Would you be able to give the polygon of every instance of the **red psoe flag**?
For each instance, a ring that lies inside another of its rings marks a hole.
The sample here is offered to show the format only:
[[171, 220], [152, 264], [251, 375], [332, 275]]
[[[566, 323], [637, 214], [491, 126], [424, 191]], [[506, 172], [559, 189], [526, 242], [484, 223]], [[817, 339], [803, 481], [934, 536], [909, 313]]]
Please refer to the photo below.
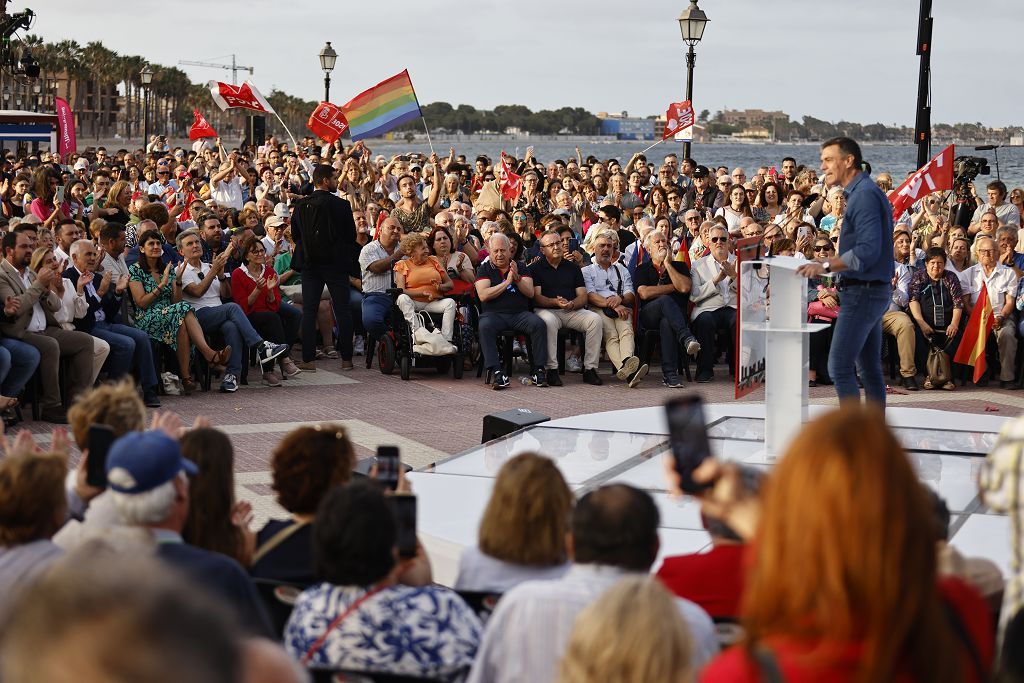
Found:
[[189, 140], [196, 140], [211, 137], [216, 138], [218, 135], [204, 116], [200, 113], [198, 109], [194, 109], [194, 121], [189, 130]]
[[994, 315], [987, 291], [987, 287], [983, 285], [977, 301], [967, 322], [961, 342], [953, 359], [954, 362], [974, 366], [973, 381], [978, 382], [986, 370], [985, 351], [988, 337], [994, 328]]
[[924, 166], [913, 174], [902, 184], [890, 194], [890, 201], [893, 206], [894, 223], [911, 206], [917, 201], [933, 192], [953, 189], [954, 145], [950, 145], [932, 159]]
[[691, 102], [688, 100], [678, 103], [674, 103], [670, 104], [666, 113], [666, 123], [663, 133], [663, 140], [668, 139], [675, 135], [677, 132], [694, 124], [694, 114]]
[[231, 108], [243, 108], [265, 113], [275, 113], [273, 108], [253, 84], [248, 81], [240, 85], [233, 85], [215, 81], [209, 81], [208, 86], [214, 101], [222, 111]]
[[507, 163], [504, 152], [502, 152], [500, 163], [497, 168], [497, 178], [503, 198], [513, 203], [517, 201], [521, 193], [522, 187], [521, 176], [512, 172]]
[[340, 108], [328, 102], [321, 102], [311, 115], [306, 126], [318, 137], [329, 143], [336, 141], [349, 127], [348, 121]]

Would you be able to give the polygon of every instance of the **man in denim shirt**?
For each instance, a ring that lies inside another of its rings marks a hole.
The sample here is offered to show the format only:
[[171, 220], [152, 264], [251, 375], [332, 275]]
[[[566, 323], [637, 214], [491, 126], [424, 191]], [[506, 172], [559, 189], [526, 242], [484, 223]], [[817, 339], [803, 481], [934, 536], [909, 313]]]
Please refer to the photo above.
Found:
[[859, 146], [853, 139], [838, 137], [822, 144], [821, 167], [828, 185], [840, 184], [844, 187], [847, 204], [839, 241], [838, 256], [803, 265], [797, 272], [806, 277], [815, 277], [832, 272], [841, 273], [842, 304], [834, 333], [828, 366], [840, 401], [861, 399], [856, 377], [858, 368], [865, 391], [865, 398], [885, 407], [886, 390], [881, 361], [882, 333], [881, 320], [890, 303], [894, 271], [891, 204], [867, 173], [861, 171], [862, 158]]

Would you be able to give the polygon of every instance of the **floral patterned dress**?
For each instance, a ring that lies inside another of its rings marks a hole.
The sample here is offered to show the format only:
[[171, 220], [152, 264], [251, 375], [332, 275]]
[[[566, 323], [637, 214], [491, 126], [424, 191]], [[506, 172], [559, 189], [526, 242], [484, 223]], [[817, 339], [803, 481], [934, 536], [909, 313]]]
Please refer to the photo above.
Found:
[[[178, 330], [189, 312], [193, 311], [192, 305], [184, 301], [173, 303], [172, 296], [173, 282], [169, 280], [167, 285], [161, 290], [152, 304], [147, 309], [135, 308], [135, 326], [149, 334], [151, 338], [176, 350]], [[130, 281], [142, 282], [146, 294], [156, 290], [159, 283], [137, 263], [129, 266]]]

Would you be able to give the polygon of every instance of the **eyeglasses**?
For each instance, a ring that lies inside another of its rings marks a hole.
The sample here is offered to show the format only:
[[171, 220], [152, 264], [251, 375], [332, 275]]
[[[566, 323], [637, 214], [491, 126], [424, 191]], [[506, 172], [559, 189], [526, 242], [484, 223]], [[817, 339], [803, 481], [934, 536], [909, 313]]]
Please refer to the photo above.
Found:
[[728, 241], [728, 237], [711, 237], [709, 241], [713, 244], [722, 243], [724, 243]]
[[700, 216], [699, 215], [697, 216], [688, 216], [684, 219], [687, 221], [696, 221], [700, 220]]
[[278, 176], [280, 177], [285, 175], [285, 173], [281, 172], [274, 172], [273, 176]]
[[527, 216], [513, 216], [513, 221], [518, 222], [525, 222], [528, 220]]
[[780, 233], [768, 233], [764, 234], [763, 238], [767, 240], [775, 239], [779, 237], [780, 237]]
[[824, 251], [830, 251], [832, 247], [830, 244], [822, 244], [818, 245], [815, 245], [813, 249], [815, 252]]
[[833, 244], [837, 244], [839, 240], [839, 237], [831, 237], [830, 240]]

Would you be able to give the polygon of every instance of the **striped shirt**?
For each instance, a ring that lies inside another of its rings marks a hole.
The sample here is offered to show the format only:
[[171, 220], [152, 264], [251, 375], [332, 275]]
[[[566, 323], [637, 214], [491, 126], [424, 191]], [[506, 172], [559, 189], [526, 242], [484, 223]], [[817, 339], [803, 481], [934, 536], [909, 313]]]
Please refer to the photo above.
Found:
[[390, 268], [382, 273], [374, 273], [369, 270], [369, 265], [382, 259], [390, 257], [393, 253], [386, 250], [378, 240], [373, 240], [365, 245], [360, 252], [359, 256], [362, 284], [362, 290], [364, 294], [373, 293], [384, 293], [394, 286], [393, 272]]
[[48, 539], [41, 539], [26, 544], [9, 547], [0, 547], [0, 625], [6, 620], [5, 616], [11, 605], [49, 566], [63, 554], [63, 550]]

